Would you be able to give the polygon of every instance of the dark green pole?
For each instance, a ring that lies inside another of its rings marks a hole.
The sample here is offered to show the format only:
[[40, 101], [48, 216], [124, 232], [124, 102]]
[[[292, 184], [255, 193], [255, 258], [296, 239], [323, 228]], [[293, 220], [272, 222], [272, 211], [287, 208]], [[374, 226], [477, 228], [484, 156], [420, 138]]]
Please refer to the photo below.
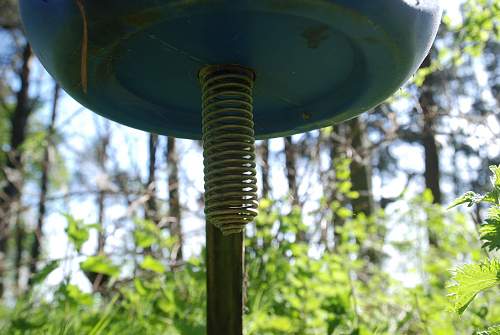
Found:
[[206, 229], [207, 261], [207, 335], [243, 335], [243, 284], [244, 256], [243, 233], [238, 233], [227, 236], [223, 236], [219, 229], [211, 224], [207, 224]]

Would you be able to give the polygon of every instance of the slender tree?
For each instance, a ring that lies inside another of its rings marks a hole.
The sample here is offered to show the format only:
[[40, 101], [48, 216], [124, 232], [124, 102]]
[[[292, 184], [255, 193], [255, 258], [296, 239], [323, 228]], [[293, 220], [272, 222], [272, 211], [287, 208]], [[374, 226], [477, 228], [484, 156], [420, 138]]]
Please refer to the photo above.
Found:
[[13, 30], [19, 30], [21, 25], [18, 13], [18, 9], [17, 2], [13, 0], [2, 0], [0, 3], [0, 28], [6, 30], [12, 31]]
[[[4, 291], [5, 269], [5, 261], [10, 230], [12, 220], [16, 220], [18, 214], [20, 210], [20, 201], [23, 184], [23, 155], [21, 147], [27, 136], [28, 121], [33, 109], [33, 105], [29, 95], [31, 69], [30, 64], [32, 54], [31, 47], [26, 43], [22, 49], [20, 70], [18, 72], [18, 76], [20, 85], [16, 95], [16, 104], [9, 121], [11, 130], [10, 141], [10, 148], [7, 154], [7, 160], [4, 172], [6, 179], [6, 184], [0, 192], [0, 296], [2, 296]], [[23, 238], [18, 236], [18, 242], [22, 244]], [[17, 233], [21, 234], [20, 227]]]
[[[440, 162], [440, 157], [438, 145], [436, 138], [436, 130], [439, 113], [439, 107], [436, 101], [435, 93], [439, 78], [439, 72], [435, 71], [426, 77], [420, 89], [420, 95], [418, 101], [419, 106], [416, 106], [421, 109], [422, 123], [422, 127], [421, 142], [424, 149], [424, 159], [425, 165], [424, 176], [426, 188], [432, 192], [434, 204], [442, 204], [442, 196], [440, 182], [441, 177]], [[430, 245], [437, 246], [438, 242], [438, 238], [432, 230], [428, 228], [428, 239]], [[432, 62], [431, 58], [432, 52], [426, 59], [421, 68], [426, 68], [430, 66]]]
[[108, 121], [104, 121], [104, 128], [99, 135], [96, 151], [97, 164], [100, 170], [101, 176], [102, 177], [98, 182], [98, 192], [96, 200], [97, 212], [97, 221], [101, 228], [98, 233], [98, 240], [96, 253], [100, 254], [104, 253], [106, 238], [105, 213], [106, 211], [106, 194], [109, 188], [109, 184], [107, 169], [107, 163], [109, 159], [109, 151], [111, 136], [110, 125]]
[[[332, 203], [337, 203], [342, 207], [346, 207], [346, 198], [338, 191], [338, 185], [341, 181], [337, 175], [338, 170], [336, 164], [338, 164], [341, 159], [346, 159], [347, 145], [346, 137], [347, 135], [346, 131], [347, 129], [345, 124], [338, 124], [333, 126], [329, 137], [326, 138], [327, 144], [329, 151], [330, 165], [328, 169], [327, 179], [327, 183], [329, 186], [326, 193], [328, 201], [327, 202], [328, 206], [330, 207]], [[326, 225], [325, 229], [332, 228], [334, 244], [334, 250], [337, 250], [341, 243], [341, 237], [340, 230], [345, 224], [345, 219], [337, 214], [337, 213], [334, 209], [331, 214], [331, 223]]]
[[167, 150], [166, 155], [167, 161], [168, 183], [169, 216], [171, 219], [171, 224], [170, 228], [171, 234], [177, 238], [177, 244], [172, 255], [174, 260], [178, 261], [183, 259], [183, 238], [181, 220], [181, 210], [179, 194], [179, 170], [178, 168], [179, 162], [176, 145], [176, 139], [172, 137], [167, 137]]
[[297, 176], [297, 157], [293, 141], [291, 135], [284, 138], [285, 167], [286, 165], [286, 175], [291, 202], [292, 206], [300, 206], [298, 191]]
[[358, 117], [348, 121], [347, 125], [349, 130], [350, 146], [351, 155], [350, 156], [351, 161], [350, 165], [351, 175], [352, 190], [358, 192], [359, 197], [351, 200], [352, 208], [354, 215], [362, 213], [367, 216], [370, 216], [373, 212], [373, 198], [371, 182], [372, 177], [371, 168], [371, 153], [367, 141], [366, 126], [362, 118]]
[[[292, 208], [298, 208], [301, 206], [298, 191], [297, 168], [297, 153], [291, 136], [286, 136], [284, 140], [285, 165], [287, 182], [288, 184], [289, 194], [291, 201]], [[306, 241], [306, 235], [304, 229], [299, 229], [296, 235], [296, 241]]]
[[269, 148], [269, 140], [263, 140], [260, 146], [261, 159], [262, 161], [261, 167], [262, 189], [262, 197], [265, 198], [269, 197], [270, 193], [270, 170], [269, 153], [270, 155]]
[[53, 146], [53, 138], [55, 131], [55, 124], [57, 116], [58, 105], [59, 101], [60, 89], [59, 85], [55, 83], [50, 121], [46, 131], [46, 139], [43, 154], [41, 168], [40, 191], [38, 204], [37, 223], [34, 234], [35, 236], [31, 248], [31, 259], [29, 265], [29, 273], [33, 274], [36, 272], [37, 266], [41, 252], [43, 235], [43, 228], [45, 221], [47, 206], [47, 196], [49, 185], [49, 179], [51, 163], [50, 158], [51, 158], [50, 151]]
[[148, 168], [148, 176], [147, 180], [146, 187], [148, 198], [145, 205], [145, 219], [151, 220], [156, 224], [158, 224], [158, 213], [156, 191], [156, 180], [157, 158], [158, 139], [158, 135], [154, 134], [150, 134], [148, 144], [149, 157]]

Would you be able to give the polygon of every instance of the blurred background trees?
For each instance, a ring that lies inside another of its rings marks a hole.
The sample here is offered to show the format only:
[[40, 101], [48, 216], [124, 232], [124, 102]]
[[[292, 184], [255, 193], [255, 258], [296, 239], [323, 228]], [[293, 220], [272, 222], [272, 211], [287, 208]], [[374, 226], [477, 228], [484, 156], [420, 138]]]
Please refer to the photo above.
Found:
[[[467, 190], [486, 192], [490, 186], [490, 165], [500, 164], [500, 71], [498, 66], [500, 5], [499, 0], [470, 0], [457, 4], [451, 2], [434, 47], [416, 76], [386, 103], [353, 120], [321, 130], [280, 139], [261, 141], [258, 145], [262, 212], [246, 234], [246, 334], [470, 334], [500, 322], [500, 306], [497, 292], [486, 293], [469, 306], [469, 312], [460, 318], [449, 312], [446, 287], [452, 275], [449, 270], [466, 262], [483, 260], [477, 230], [486, 215], [481, 205], [468, 214], [442, 209]], [[7, 334], [203, 334], [205, 309], [202, 157], [198, 143], [139, 132], [102, 119], [75, 103], [56, 85], [37, 61], [23, 34], [15, 1], [1, 0], [0, 5], [0, 263], [0, 332]]]

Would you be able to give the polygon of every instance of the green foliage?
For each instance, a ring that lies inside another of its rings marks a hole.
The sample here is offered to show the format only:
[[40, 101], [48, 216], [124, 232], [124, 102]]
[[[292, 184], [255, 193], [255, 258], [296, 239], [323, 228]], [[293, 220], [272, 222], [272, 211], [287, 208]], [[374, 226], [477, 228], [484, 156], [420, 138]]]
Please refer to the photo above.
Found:
[[148, 248], [152, 246], [156, 242], [159, 235], [159, 230], [152, 222], [142, 221], [138, 221], [142, 223], [137, 225], [139, 226], [134, 232], [134, 237], [136, 245], [142, 248]]
[[500, 206], [494, 206], [489, 209], [488, 217], [485, 221], [485, 223], [481, 225], [480, 230], [480, 236], [482, 241], [484, 242], [483, 247], [484, 248], [490, 251], [500, 250]]
[[164, 234], [160, 228], [153, 222], [149, 220], [139, 219], [134, 219], [135, 228], [133, 232], [134, 240], [136, 246], [142, 249], [148, 249], [152, 247], [156, 247], [165, 248], [165, 252], [166, 251], [172, 248], [177, 242], [174, 237], [170, 236]]
[[482, 202], [484, 198], [483, 196], [475, 193], [475, 192], [470, 191], [468, 192], [467, 192], [463, 195], [455, 200], [454, 201], [448, 208], [449, 209], [459, 206], [463, 204], [467, 204], [468, 208], [474, 205]]
[[476, 333], [478, 334], [476, 335], [500, 335], [500, 324], [499, 326], [495, 326], [488, 328], [488, 330]]
[[[475, 302], [461, 318], [447, 311], [446, 288], [444, 284], [452, 276], [446, 271], [470, 253], [477, 259], [474, 253], [477, 243], [463, 213], [451, 213], [432, 203], [432, 197], [427, 193], [408, 200], [390, 215], [378, 213], [372, 217], [353, 215], [351, 208], [337, 201], [329, 202], [324, 198], [321, 207], [331, 213], [327, 220], [342, 220], [343, 225], [336, 228], [337, 244], [320, 250], [304, 242], [294, 241], [297, 233], [305, 232], [306, 226], [302, 221], [303, 213], [297, 208], [283, 214], [281, 201], [262, 200], [260, 213], [255, 223], [248, 231], [246, 242], [246, 280], [245, 335], [311, 335], [322, 334], [333, 335], [350, 334], [381, 335], [404, 334], [472, 334], [479, 329], [488, 329], [500, 315], [498, 298], [487, 294], [476, 297]], [[159, 227], [146, 220], [136, 220], [132, 228], [133, 238], [128, 253], [123, 256], [116, 254], [109, 258], [103, 255], [85, 256], [81, 250], [94, 226], [66, 215], [68, 238], [75, 247], [82, 271], [101, 274], [113, 278], [107, 284], [106, 291], [86, 291], [69, 277], [52, 289], [39, 285], [25, 297], [18, 300], [14, 308], [0, 308], [0, 334], [138, 334], [201, 335], [205, 333], [205, 264], [203, 254], [173, 265], [167, 261], [175, 241]], [[400, 281], [387, 267], [382, 258], [375, 263], [373, 255], [383, 254], [386, 245], [394, 247], [406, 262], [405, 272], [422, 274], [413, 284]], [[337, 182], [341, 191], [340, 198], [356, 197], [348, 181], [350, 177], [348, 161], [338, 161]], [[479, 290], [468, 267], [458, 281], [457, 294], [465, 300]], [[424, 251], [421, 230], [430, 229], [440, 237], [439, 246]], [[380, 232], [385, 229], [410, 230], [394, 242], [379, 240]], [[35, 276], [39, 284], [59, 266], [63, 268], [62, 260], [49, 263]], [[486, 271], [484, 266], [475, 271]], [[472, 285], [465, 284], [470, 277]]]
[[464, 45], [463, 51], [474, 56], [480, 56], [486, 43], [490, 40], [500, 40], [500, 1], [496, 0], [467, 0], [464, 5], [464, 11], [468, 14], [465, 18], [463, 23], [460, 28], [459, 38]]
[[112, 263], [110, 259], [103, 255], [93, 256], [89, 257], [84, 261], [80, 263], [80, 268], [85, 272], [89, 272], [101, 274], [106, 275], [112, 277], [117, 277], [120, 273], [120, 268]]
[[87, 306], [93, 304], [93, 296], [80, 290], [80, 288], [74, 285], [70, 284], [63, 284], [57, 291], [59, 299], [64, 302], [72, 304], [76, 306]]
[[89, 239], [90, 235], [90, 229], [99, 227], [95, 225], [84, 224], [83, 220], [78, 220], [68, 214], [64, 214], [67, 221], [67, 226], [65, 230], [67, 234], [69, 239], [72, 243], [77, 251], [80, 252], [83, 245]]
[[[500, 260], [493, 258], [484, 261], [480, 263], [465, 265], [456, 269], [453, 278], [453, 283], [449, 289], [454, 310], [459, 314], [463, 313], [480, 292], [500, 286]], [[492, 173], [491, 182], [492, 188], [488, 193], [481, 195], [471, 192], [469, 192], [454, 202], [451, 207], [463, 204], [470, 206], [485, 203], [490, 206], [487, 218], [480, 226], [480, 237], [483, 242], [482, 248], [488, 251], [495, 251], [500, 250], [500, 166], [491, 166], [490, 169]], [[499, 332], [499, 327], [494, 327], [486, 331], [479, 334], [494, 334]]]
[[457, 313], [462, 314], [477, 295], [481, 292], [490, 288], [500, 285], [500, 263], [495, 260], [491, 260], [484, 263], [466, 265], [457, 269], [453, 277], [454, 283], [449, 289], [451, 297], [453, 301], [453, 308]]
[[446, 16], [443, 19], [443, 24], [441, 30], [451, 33], [452, 45], [447, 45], [435, 46], [438, 56], [433, 58], [431, 64], [427, 67], [420, 68], [412, 80], [417, 87], [422, 87], [427, 76], [437, 71], [441, 71], [450, 66], [458, 66], [465, 62], [466, 57], [477, 57], [481, 56], [488, 42], [498, 43], [500, 40], [500, 0], [466, 0], [462, 6], [463, 20], [458, 24], [452, 24], [451, 18]]
[[60, 264], [59, 260], [53, 260], [49, 262], [43, 267], [43, 268], [32, 276], [31, 280], [32, 284], [38, 284], [44, 281], [54, 270], [58, 268]]
[[492, 173], [491, 182], [492, 186], [492, 190], [483, 195], [472, 192], [468, 192], [458, 199], [454, 201], [450, 208], [465, 204], [470, 207], [478, 204], [485, 203], [491, 206], [489, 209], [487, 217], [480, 227], [480, 236], [483, 243], [483, 248], [489, 251], [500, 250], [500, 166], [491, 166], [490, 169]]
[[143, 261], [140, 265], [141, 268], [145, 270], [152, 271], [156, 273], [161, 274], [165, 272], [166, 270], [163, 264], [152, 257], [148, 255], [148, 256], [145, 257]]

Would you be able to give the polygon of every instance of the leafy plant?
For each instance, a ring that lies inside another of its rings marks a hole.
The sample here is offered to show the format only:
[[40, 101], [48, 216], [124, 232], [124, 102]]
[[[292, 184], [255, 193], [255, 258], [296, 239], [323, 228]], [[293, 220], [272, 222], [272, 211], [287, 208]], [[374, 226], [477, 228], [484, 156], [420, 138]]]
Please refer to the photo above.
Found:
[[80, 267], [83, 271], [88, 272], [96, 273], [106, 275], [112, 277], [117, 277], [120, 273], [120, 268], [112, 263], [110, 259], [103, 255], [93, 256], [89, 257], [84, 261], [80, 263]]
[[72, 216], [68, 214], [63, 214], [67, 221], [67, 226], [65, 230], [69, 239], [75, 247], [76, 251], [80, 252], [83, 245], [89, 239], [90, 235], [90, 229], [98, 229], [99, 227], [98, 225], [86, 224], [81, 220], [77, 219]]
[[[454, 271], [453, 282], [449, 289], [450, 295], [452, 300], [453, 310], [462, 315], [467, 308], [479, 293], [496, 287], [500, 285], [500, 260], [490, 257], [481, 263], [471, 264], [460, 267]], [[464, 204], [468, 206], [478, 205], [484, 203], [490, 206], [486, 220], [479, 226], [480, 237], [483, 242], [482, 248], [487, 252], [494, 252], [500, 250], [500, 166], [490, 166], [492, 174], [491, 181], [492, 189], [484, 195], [468, 192], [454, 202], [450, 207], [453, 207]], [[500, 326], [495, 326], [479, 334], [498, 334], [500, 331]]]
[[496, 260], [491, 260], [484, 263], [466, 265], [457, 269], [455, 272], [453, 279], [456, 283], [449, 287], [451, 297], [453, 300], [453, 309], [461, 315], [478, 294], [483, 291], [494, 287], [500, 284], [500, 263]]

